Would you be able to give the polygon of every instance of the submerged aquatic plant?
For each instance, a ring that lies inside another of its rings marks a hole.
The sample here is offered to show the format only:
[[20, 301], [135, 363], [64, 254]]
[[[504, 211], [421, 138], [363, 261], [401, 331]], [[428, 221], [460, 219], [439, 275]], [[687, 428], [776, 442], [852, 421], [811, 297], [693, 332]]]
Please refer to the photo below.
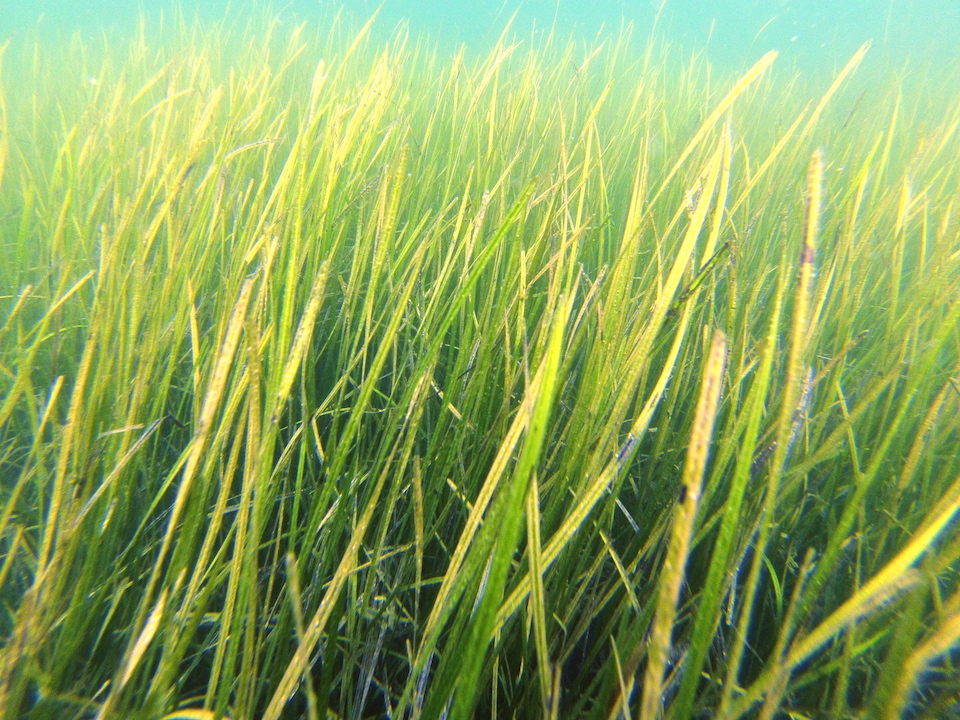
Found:
[[866, 46], [818, 94], [776, 74], [772, 52], [733, 81], [719, 81], [699, 57], [679, 65], [653, 42], [637, 57], [628, 31], [587, 48], [547, 35], [500, 40], [486, 57], [443, 56], [401, 30], [385, 39], [336, 19], [322, 32], [261, 15], [230, 23], [144, 22], [126, 49], [80, 41], [7, 48], [0, 105], [0, 548], [0, 713], [5, 717], [594, 717], [943, 717], [960, 712], [957, 645], [960, 638], [958, 401], [960, 100], [903, 77], [890, 88], [858, 76]]

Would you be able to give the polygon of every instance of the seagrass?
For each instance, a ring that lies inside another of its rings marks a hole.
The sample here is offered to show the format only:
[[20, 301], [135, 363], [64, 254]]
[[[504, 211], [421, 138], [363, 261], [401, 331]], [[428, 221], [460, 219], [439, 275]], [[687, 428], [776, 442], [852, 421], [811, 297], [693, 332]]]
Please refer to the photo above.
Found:
[[827, 78], [800, 78], [771, 51], [734, 75], [624, 28], [586, 44], [510, 27], [485, 51], [442, 52], [407, 30], [331, 15], [324, 24], [300, 23], [260, 7], [211, 23], [177, 13], [139, 24], [133, 37], [52, 41], [28, 34], [0, 48], [0, 592], [0, 717], [128, 718], [755, 717], [943, 718], [958, 715], [960, 436], [960, 101], [952, 92], [960, 67], [932, 67], [923, 74], [887, 69], [866, 44]]

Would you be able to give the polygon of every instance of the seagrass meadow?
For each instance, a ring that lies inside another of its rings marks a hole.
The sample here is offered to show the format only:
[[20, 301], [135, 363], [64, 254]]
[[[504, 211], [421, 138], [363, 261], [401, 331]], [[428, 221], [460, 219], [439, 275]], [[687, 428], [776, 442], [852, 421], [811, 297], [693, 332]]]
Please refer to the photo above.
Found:
[[0, 716], [4, 718], [264, 719], [293, 718], [960, 718], [960, 217], [960, 68], [878, 70], [866, 45], [822, 81], [801, 79], [769, 53], [735, 75], [721, 76], [702, 59], [617, 31], [586, 45], [552, 34], [507, 32], [487, 54], [441, 53], [428, 40], [334, 17], [322, 25], [292, 25], [263, 10], [211, 24], [175, 15], [117, 41], [20, 39], [4, 48], [0, 108]]

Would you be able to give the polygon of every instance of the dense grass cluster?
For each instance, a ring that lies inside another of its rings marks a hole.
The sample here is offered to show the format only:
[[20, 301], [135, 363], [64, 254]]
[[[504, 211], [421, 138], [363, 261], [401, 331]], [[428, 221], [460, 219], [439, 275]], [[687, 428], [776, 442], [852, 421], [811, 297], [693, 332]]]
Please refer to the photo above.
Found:
[[764, 57], [741, 76], [718, 81], [698, 57], [680, 64], [653, 43], [638, 55], [627, 32], [586, 47], [544, 34], [500, 42], [486, 58], [444, 57], [403, 33], [376, 40], [371, 29], [292, 27], [266, 16], [206, 27], [179, 18], [159, 29], [145, 24], [129, 44], [23, 42], [6, 50], [0, 113], [0, 716], [17, 718], [190, 718], [752, 718], [943, 717], [960, 715], [960, 533], [953, 520], [960, 502], [960, 102], [943, 78], [863, 78], [867, 47], [814, 92]]

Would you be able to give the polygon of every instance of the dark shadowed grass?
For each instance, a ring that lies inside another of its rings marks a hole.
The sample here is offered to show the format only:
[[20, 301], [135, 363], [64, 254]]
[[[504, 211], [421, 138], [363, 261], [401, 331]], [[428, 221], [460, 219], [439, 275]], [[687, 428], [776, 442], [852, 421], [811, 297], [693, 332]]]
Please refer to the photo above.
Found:
[[698, 58], [681, 63], [655, 45], [634, 58], [626, 32], [586, 48], [551, 36], [502, 40], [487, 58], [443, 57], [401, 31], [383, 39], [334, 19], [322, 29], [285, 26], [266, 13], [208, 27], [177, 16], [160, 29], [144, 26], [128, 46], [22, 44], [5, 50], [0, 105], [0, 627], [0, 707], [5, 718], [725, 717], [947, 717], [958, 709], [958, 400], [960, 106], [954, 96], [904, 78], [862, 80], [865, 46], [825, 89], [778, 74], [772, 52], [736, 78], [718, 80]]

